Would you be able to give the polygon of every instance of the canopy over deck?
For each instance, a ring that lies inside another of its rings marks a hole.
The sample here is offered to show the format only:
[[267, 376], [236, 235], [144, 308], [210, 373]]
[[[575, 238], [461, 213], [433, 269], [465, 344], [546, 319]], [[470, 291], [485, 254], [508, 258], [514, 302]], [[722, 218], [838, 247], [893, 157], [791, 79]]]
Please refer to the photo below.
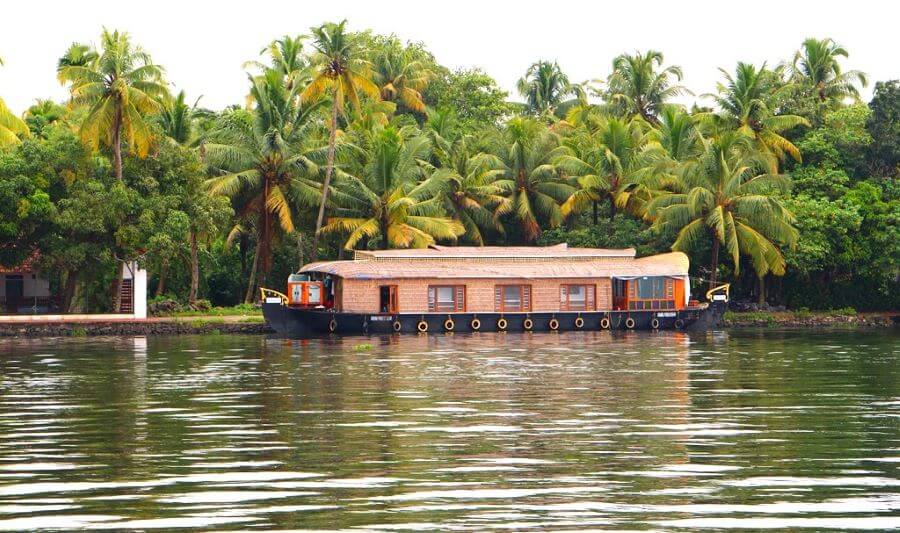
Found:
[[302, 268], [300, 272], [329, 274], [347, 279], [412, 279], [419, 278], [464, 279], [479, 278], [502, 279], [629, 278], [644, 276], [684, 276], [688, 274], [689, 260], [681, 251], [635, 259], [635, 249], [609, 249], [569, 248], [564, 244], [547, 247], [456, 247], [434, 246], [428, 249], [373, 251], [357, 251], [354, 260], [310, 263]]

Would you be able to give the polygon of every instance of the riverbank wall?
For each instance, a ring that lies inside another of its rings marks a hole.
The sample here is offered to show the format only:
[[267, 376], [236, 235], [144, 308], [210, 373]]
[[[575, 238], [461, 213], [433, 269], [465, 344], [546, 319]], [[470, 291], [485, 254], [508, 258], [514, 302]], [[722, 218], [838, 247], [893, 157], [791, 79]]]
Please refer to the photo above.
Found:
[[[247, 320], [243, 317], [175, 317], [140, 320], [96, 321], [0, 322], [0, 337], [70, 337], [99, 336], [217, 334], [269, 334], [275, 332], [257, 316]], [[898, 313], [837, 314], [798, 312], [727, 312], [723, 320], [723, 327], [739, 329], [748, 328], [812, 329], [868, 328], [886, 329], [900, 326]]]
[[167, 320], [90, 322], [0, 323], [0, 337], [81, 337], [88, 336], [171, 335], [200, 334], [266, 334], [275, 332], [268, 325], [261, 321], [244, 322], [232, 321], [209, 321], [201, 319]]

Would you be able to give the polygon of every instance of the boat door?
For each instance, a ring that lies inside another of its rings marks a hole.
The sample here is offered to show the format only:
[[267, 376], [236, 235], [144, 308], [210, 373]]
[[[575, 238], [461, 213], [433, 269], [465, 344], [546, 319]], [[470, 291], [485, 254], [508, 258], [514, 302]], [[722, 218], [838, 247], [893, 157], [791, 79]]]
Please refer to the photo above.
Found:
[[398, 305], [398, 285], [386, 285], [379, 287], [379, 312], [384, 313], [395, 314], [399, 312]]

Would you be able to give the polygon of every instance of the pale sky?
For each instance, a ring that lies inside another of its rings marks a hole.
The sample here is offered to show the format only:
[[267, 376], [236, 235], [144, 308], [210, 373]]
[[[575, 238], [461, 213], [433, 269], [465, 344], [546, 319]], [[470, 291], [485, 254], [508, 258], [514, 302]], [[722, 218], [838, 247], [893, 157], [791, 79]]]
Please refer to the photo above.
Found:
[[805, 37], [832, 37], [851, 52], [843, 67], [869, 73], [871, 84], [862, 94], [868, 101], [875, 81], [900, 78], [897, 38], [900, 3], [893, 0], [841, 2], [818, 1], [758, 0], [752, 2], [706, 1], [633, 1], [620, 2], [444, 0], [438, 2], [397, 0], [389, 2], [342, 0], [329, 2], [277, 1], [206, 2], [189, 0], [140, 2], [87, 0], [60, 2], [26, 0], [3, 3], [0, 53], [6, 64], [0, 68], [0, 95], [17, 114], [39, 98], [66, 99], [66, 92], [55, 79], [55, 63], [71, 42], [97, 42], [102, 26], [128, 31], [165, 69], [173, 89], [185, 89], [190, 101], [203, 94], [202, 105], [214, 109], [242, 102], [248, 87], [241, 63], [257, 57], [261, 48], [280, 35], [307, 33], [310, 26], [347, 17], [352, 30], [371, 28], [380, 33], [394, 33], [404, 40], [423, 41], [440, 62], [449, 67], [481, 67], [515, 98], [514, 84], [531, 63], [539, 59], [557, 60], [573, 82], [607, 76], [612, 58], [619, 53], [650, 49], [662, 50], [667, 64], [679, 64], [686, 74], [683, 84], [698, 94], [712, 92], [720, 76], [717, 66], [731, 70], [737, 60], [773, 64], [789, 59]]

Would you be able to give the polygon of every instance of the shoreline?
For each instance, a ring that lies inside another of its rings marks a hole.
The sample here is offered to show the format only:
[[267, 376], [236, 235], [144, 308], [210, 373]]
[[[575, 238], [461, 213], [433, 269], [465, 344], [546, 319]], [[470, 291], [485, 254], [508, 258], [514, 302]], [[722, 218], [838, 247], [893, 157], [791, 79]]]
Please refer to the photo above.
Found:
[[0, 338], [71, 337], [144, 335], [153, 336], [211, 334], [266, 334], [275, 332], [262, 319], [261, 315], [251, 316], [223, 316], [208, 315], [204, 316], [174, 317], [154, 317], [142, 320], [125, 319], [121, 320], [84, 320], [37, 322], [0, 322]]
[[[110, 320], [31, 322], [0, 322], [0, 338], [69, 337], [146, 335], [152, 336], [161, 335], [271, 334], [275, 332], [258, 316], [201, 316], [187, 317], [156, 317], [144, 320]], [[814, 329], [818, 330], [855, 328], [864, 329], [890, 329], [900, 325], [898, 313], [863, 313], [855, 315], [807, 312], [727, 312], [721, 325], [725, 329]]]

